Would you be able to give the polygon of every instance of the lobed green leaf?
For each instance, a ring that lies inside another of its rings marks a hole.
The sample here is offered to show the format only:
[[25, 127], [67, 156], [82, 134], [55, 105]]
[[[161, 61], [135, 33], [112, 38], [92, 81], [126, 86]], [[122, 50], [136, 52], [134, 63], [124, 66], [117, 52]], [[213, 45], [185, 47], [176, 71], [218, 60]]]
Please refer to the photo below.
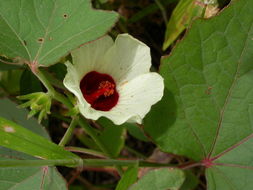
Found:
[[10, 58], [16, 58], [18, 57], [23, 59], [32, 66], [48, 66], [53, 64], [59, 60], [63, 56], [67, 54], [71, 50], [89, 41], [94, 40], [106, 33], [106, 32], [115, 22], [117, 18], [117, 14], [113, 12], [100, 11], [91, 9], [91, 5], [90, 0], [42, 0], [9, 0], [0, 2], [0, 53]]
[[[145, 120], [145, 129], [163, 151], [186, 156], [195, 160], [207, 168], [206, 173], [208, 184], [208, 189], [238, 189], [251, 190], [253, 186], [252, 180], [253, 174], [253, 158], [251, 154], [253, 150], [253, 75], [253, 1], [249, 0], [238, 0], [232, 2], [230, 6], [217, 16], [207, 20], [200, 19], [195, 22], [183, 40], [178, 44], [169, 57], [165, 57], [162, 61], [160, 72], [165, 79], [166, 93], [163, 101], [156, 105]], [[164, 111], [167, 117], [160, 117], [160, 122], [156, 122], [159, 117], [155, 112], [163, 108], [168, 108]]]

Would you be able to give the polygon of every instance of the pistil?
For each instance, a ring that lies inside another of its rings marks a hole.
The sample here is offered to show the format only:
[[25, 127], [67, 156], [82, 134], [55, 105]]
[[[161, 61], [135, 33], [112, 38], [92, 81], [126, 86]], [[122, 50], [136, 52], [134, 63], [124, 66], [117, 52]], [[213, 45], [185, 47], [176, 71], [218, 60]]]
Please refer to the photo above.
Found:
[[86, 98], [90, 104], [92, 104], [101, 96], [107, 97], [113, 95], [114, 91], [115, 85], [108, 81], [103, 81], [101, 82], [100, 83], [98, 89], [91, 94], [90, 95], [86, 95]]

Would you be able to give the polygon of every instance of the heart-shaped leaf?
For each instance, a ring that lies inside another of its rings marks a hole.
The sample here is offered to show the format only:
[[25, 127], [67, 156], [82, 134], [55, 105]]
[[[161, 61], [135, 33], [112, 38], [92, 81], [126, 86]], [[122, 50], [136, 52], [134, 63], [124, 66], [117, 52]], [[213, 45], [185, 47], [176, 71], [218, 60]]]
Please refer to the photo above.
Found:
[[90, 0], [25, 0], [9, 0], [7, 1], [0, 1], [0, 54], [4, 54], [10, 58], [23, 58], [27, 63], [36, 67], [40, 65], [48, 66], [56, 62], [61, 57], [68, 53], [71, 50], [82, 44], [95, 39], [101, 36], [116, 22], [117, 14], [113, 12], [98, 11], [91, 8]]
[[[166, 91], [164, 99], [158, 104], [154, 108], [146, 119], [145, 124], [145, 129], [154, 139], [161, 149], [167, 152], [171, 152], [189, 157], [199, 162], [207, 168], [207, 179], [209, 189], [238, 189], [249, 190], [253, 189], [253, 158], [252, 154], [253, 148], [253, 48], [253, 1], [249, 0], [239, 0], [234, 2], [219, 15], [211, 19], [205, 20], [197, 20], [193, 25], [182, 42], [175, 48], [170, 56], [163, 59], [163, 63], [160, 71], [165, 80]], [[157, 114], [153, 114], [163, 107], [167, 114], [165, 118], [160, 117], [161, 122], [157, 122]]]

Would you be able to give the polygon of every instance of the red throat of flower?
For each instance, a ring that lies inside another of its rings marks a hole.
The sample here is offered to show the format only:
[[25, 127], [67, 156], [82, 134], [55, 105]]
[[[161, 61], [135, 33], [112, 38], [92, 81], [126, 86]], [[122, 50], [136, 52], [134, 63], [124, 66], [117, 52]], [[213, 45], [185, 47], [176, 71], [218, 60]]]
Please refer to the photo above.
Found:
[[119, 95], [116, 89], [116, 84], [114, 80], [111, 76], [107, 74], [103, 74], [95, 71], [91, 71], [84, 76], [80, 83], [80, 88], [82, 92], [83, 96], [88, 103], [91, 104], [91, 107], [97, 110], [105, 111], [109, 111], [110, 110], [117, 104], [119, 97]]

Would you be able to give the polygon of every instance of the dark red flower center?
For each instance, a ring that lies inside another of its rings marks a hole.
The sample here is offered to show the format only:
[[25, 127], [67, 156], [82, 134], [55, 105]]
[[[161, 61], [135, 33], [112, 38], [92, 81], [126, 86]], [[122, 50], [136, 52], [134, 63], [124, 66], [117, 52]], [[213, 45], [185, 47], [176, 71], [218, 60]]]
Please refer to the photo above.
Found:
[[97, 110], [105, 111], [109, 111], [110, 110], [117, 104], [119, 97], [119, 95], [116, 89], [116, 84], [114, 80], [111, 76], [107, 74], [103, 74], [95, 71], [91, 71], [84, 76], [80, 83], [80, 88], [82, 92], [83, 96], [88, 103], [91, 104], [91, 107]]

